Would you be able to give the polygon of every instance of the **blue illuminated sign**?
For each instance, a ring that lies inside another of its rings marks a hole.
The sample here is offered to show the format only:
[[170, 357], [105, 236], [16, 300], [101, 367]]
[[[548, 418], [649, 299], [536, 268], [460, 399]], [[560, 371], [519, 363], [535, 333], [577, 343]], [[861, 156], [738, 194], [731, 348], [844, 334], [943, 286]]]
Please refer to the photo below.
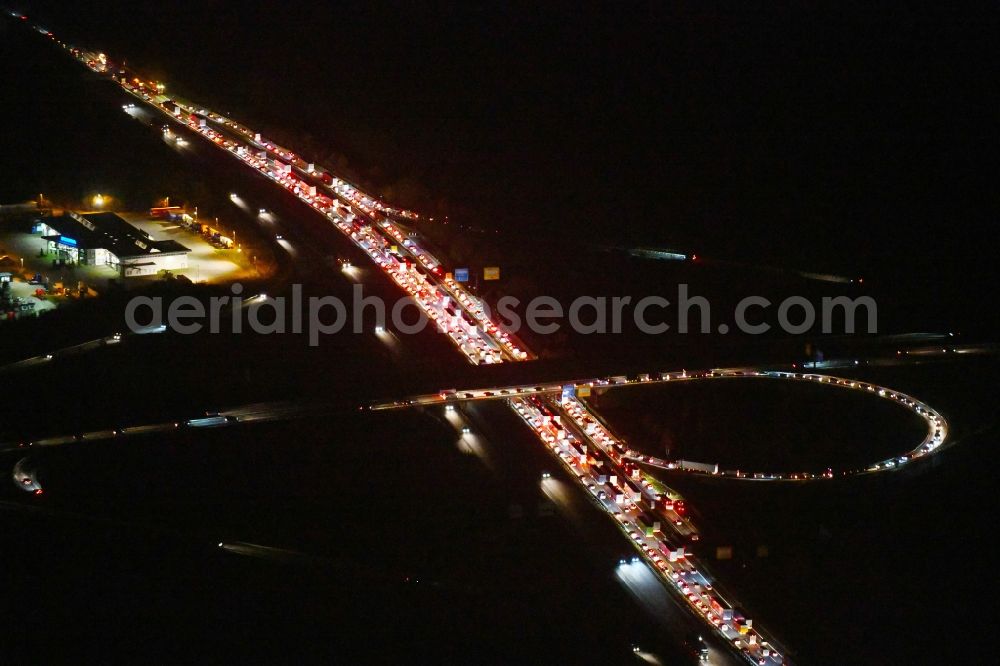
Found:
[[76, 246], [78, 242], [74, 239], [69, 237], [63, 236], [59, 236], [59, 243], [69, 245]]
[[455, 281], [460, 282], [468, 282], [469, 278], [469, 268], [455, 268], [454, 275]]

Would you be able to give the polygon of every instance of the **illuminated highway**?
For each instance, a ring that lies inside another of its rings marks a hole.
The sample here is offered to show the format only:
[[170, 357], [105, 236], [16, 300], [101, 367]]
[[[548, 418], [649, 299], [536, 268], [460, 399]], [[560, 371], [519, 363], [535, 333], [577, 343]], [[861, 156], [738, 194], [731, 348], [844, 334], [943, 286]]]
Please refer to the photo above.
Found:
[[[462, 286], [431, 252], [424, 248], [420, 236], [397, 220], [418, 220], [418, 214], [391, 208], [318, 165], [307, 163], [293, 152], [262, 137], [260, 133], [202, 106], [163, 94], [162, 85], [130, 74], [113, 79], [126, 91], [159, 111], [173, 122], [184, 126], [282, 187], [327, 220], [359, 248], [418, 305], [424, 316], [462, 352], [469, 362], [477, 365], [530, 360], [534, 357], [515, 336], [505, 331], [487, 315], [481, 301]], [[74, 57], [96, 72], [106, 74], [114, 71], [114, 64], [97, 54], [70, 49]], [[183, 138], [164, 127], [164, 136], [176, 143]], [[122, 109], [133, 116], [136, 106], [127, 103]], [[235, 203], [240, 204], [239, 194], [230, 196]], [[341, 270], [350, 270], [350, 264], [344, 263]]]
[[[818, 382], [833, 387], [861, 391], [885, 399], [895, 400], [922, 415], [937, 428], [926, 453], [917, 448], [915, 458], [938, 451], [946, 436], [947, 426], [935, 410], [904, 394], [867, 383], [821, 375], [736, 368], [693, 372], [677, 372], [611, 377], [581, 381], [445, 392], [371, 406], [372, 410], [441, 406], [450, 412], [458, 402], [505, 399], [558, 461], [581, 484], [594, 503], [612, 517], [637, 554], [619, 563], [623, 572], [643, 563], [683, 605], [711, 626], [717, 637], [753, 663], [782, 664], [784, 651], [759, 626], [740, 614], [739, 607], [720, 592], [712, 574], [692, 556], [688, 546], [699, 539], [698, 529], [691, 520], [683, 497], [652, 474], [649, 467], [705, 474], [704, 470], [679, 468], [674, 463], [641, 456], [625, 445], [576, 394], [598, 387], [616, 389], [653, 383], [749, 377]], [[173, 430], [227, 427], [243, 423], [329, 415], [322, 407], [279, 402], [253, 404], [171, 422], [138, 425], [0, 445], [0, 451], [83, 443]], [[27, 491], [41, 492], [33, 475], [19, 468], [14, 475]], [[899, 467], [882, 465], [856, 473], [887, 471]], [[826, 474], [799, 477], [800, 482], [827, 479]], [[793, 480], [795, 476], [766, 476], [759, 480]], [[727, 475], [733, 480], [754, 477]]]
[[832, 466], [819, 470], [795, 472], [775, 472], [720, 469], [717, 464], [695, 463], [689, 461], [667, 460], [645, 455], [630, 449], [622, 454], [630, 460], [673, 471], [709, 475], [740, 480], [805, 482], [822, 480], [840, 476], [886, 472], [902, 468], [910, 462], [938, 452], [947, 444], [948, 424], [941, 414], [925, 403], [902, 392], [871, 383], [821, 374], [743, 367], [694, 371], [676, 371], [638, 374], [632, 377], [622, 375], [593, 379], [578, 379], [540, 384], [456, 390], [451, 389], [431, 394], [424, 394], [401, 400], [372, 404], [369, 409], [380, 410], [432, 405], [473, 400], [514, 399], [541, 395], [554, 396], [568, 389], [578, 392], [582, 389], [587, 393], [595, 387], [603, 390], [618, 387], [715, 379], [762, 378], [816, 383], [820, 385], [866, 392], [874, 397], [893, 401], [918, 415], [927, 425], [927, 435], [911, 449], [889, 458], [872, 462], [864, 467], [852, 469], [836, 469]]
[[752, 619], [744, 617], [713, 585], [711, 577], [696, 562], [688, 549], [700, 536], [687, 516], [685, 499], [625, 458], [620, 444], [609, 439], [594, 428], [595, 421], [577, 400], [571, 398], [560, 400], [547, 395], [511, 399], [513, 408], [569, 473], [584, 486], [598, 505], [613, 518], [638, 554], [629, 560], [619, 561], [621, 567], [644, 560], [664, 584], [686, 602], [691, 612], [700, 617], [736, 650], [754, 663], [777, 665], [786, 663], [781, 652], [754, 627]]
[[[810, 372], [743, 367], [690, 372], [686, 370], [462, 390], [452, 389], [367, 406], [372, 411], [417, 407], [454, 409], [457, 403], [479, 400], [504, 400], [598, 507], [610, 515], [636, 554], [618, 564], [621, 568], [644, 564], [683, 605], [737, 655], [752, 663], [775, 666], [790, 663], [783, 649], [718, 589], [710, 572], [691, 555], [690, 544], [700, 539], [683, 497], [652, 474], [653, 469], [746, 481], [813, 482], [847, 475], [892, 472], [938, 452], [948, 444], [948, 423], [938, 411], [905, 393], [866, 382]], [[721, 469], [716, 463], [659, 459], [641, 454], [625, 445], [585, 401], [592, 389], [608, 390], [646, 384], [741, 378], [757, 378], [813, 383], [834, 388], [859, 391], [905, 406], [927, 422], [927, 436], [910, 450], [857, 469], [826, 469], [788, 473]], [[420, 219], [416, 213], [392, 208], [320, 166], [310, 163], [243, 124], [191, 102], [167, 96], [163, 85], [120, 68], [102, 55], [62, 45], [76, 59], [100, 75], [113, 77], [122, 89], [288, 191], [343, 234], [407, 294], [471, 364], [482, 365], [534, 359], [520, 340], [504, 331], [486, 315], [482, 302], [462, 286], [405, 222]], [[0, 451], [65, 445], [186, 429], [224, 428], [242, 423], [302, 418], [316, 413], [316, 407], [285, 403], [261, 403], [170, 421], [125, 426], [1, 445]], [[2, 372], [48, 363], [61, 356], [87, 352], [123, 342], [123, 335], [116, 334], [0, 368]], [[282, 557], [286, 554], [247, 543], [222, 544], [219, 548], [252, 556]], [[30, 470], [18, 462], [13, 476], [26, 491], [43, 492]], [[163, 137], [180, 145], [184, 138], [167, 128]], [[123, 111], [135, 115], [135, 105], [126, 104]], [[352, 267], [346, 261], [340, 269], [350, 273]], [[50, 31], [35, 29], [55, 41]], [[162, 326], [142, 333], [162, 333]]]

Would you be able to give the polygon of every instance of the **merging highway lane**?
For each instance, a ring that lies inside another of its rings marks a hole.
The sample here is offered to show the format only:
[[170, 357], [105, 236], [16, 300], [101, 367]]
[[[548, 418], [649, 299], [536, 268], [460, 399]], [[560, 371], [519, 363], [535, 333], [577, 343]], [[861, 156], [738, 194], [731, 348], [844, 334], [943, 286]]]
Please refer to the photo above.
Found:
[[[911, 449], [889, 458], [873, 462], [861, 468], [836, 469], [832, 466], [813, 471], [787, 472], [728, 470], [720, 468], [718, 464], [680, 460], [667, 460], [643, 454], [628, 448], [621, 455], [632, 461], [673, 471], [716, 476], [738, 480], [804, 482], [824, 480], [840, 476], [886, 472], [902, 468], [911, 462], [942, 450], [947, 443], [948, 427], [946, 419], [929, 405], [902, 392], [871, 383], [824, 374], [748, 367], [689, 371], [685, 370], [638, 374], [632, 377], [621, 375], [602, 378], [580, 379], [534, 385], [520, 385], [459, 390], [450, 388], [436, 393], [419, 395], [404, 399], [373, 404], [369, 409], [378, 410], [437, 405], [472, 400], [515, 400], [528, 397], [561, 395], [586, 396], [595, 388], [606, 390], [610, 388], [673, 382], [685, 382], [714, 379], [760, 378], [814, 383], [824, 386], [861, 391], [879, 398], [893, 401], [910, 410], [924, 420], [927, 426], [926, 436]], [[838, 365], [854, 367], [857, 360], [846, 362], [830, 362], [831, 366]]]
[[[690, 554], [691, 544], [700, 538], [683, 497], [654, 476], [654, 470], [692, 473], [742, 481], [813, 482], [845, 475], [890, 472], [943, 449], [948, 441], [948, 424], [938, 412], [910, 395], [874, 384], [796, 369], [728, 368], [694, 372], [678, 371], [466, 390], [448, 389], [436, 393], [366, 406], [371, 411], [418, 407], [454, 410], [458, 403], [474, 400], [504, 400], [598, 507], [613, 519], [636, 554], [620, 562], [621, 567], [645, 566], [735, 656], [755, 664], [775, 666], [790, 663], [786, 651], [740, 611], [737, 603], [721, 591], [709, 571]], [[910, 451], [857, 469], [825, 469], [793, 473], [751, 472], [719, 469], [719, 464], [647, 457], [628, 447], [584, 400], [592, 391], [655, 383], [750, 377], [815, 383], [847, 390], [857, 390], [904, 405], [926, 421], [928, 435]], [[52, 33], [36, 25], [35, 29], [98, 74], [114, 79], [126, 92], [157, 110], [173, 124], [183, 126], [290, 192], [362, 249], [418, 306], [469, 362], [476, 365], [523, 361], [535, 358], [519, 339], [505, 332], [487, 315], [483, 303], [463, 287], [406, 223], [419, 219], [417, 213], [392, 208], [318, 165], [311, 164], [245, 125], [189, 101], [165, 95], [165, 87], [111, 62], [102, 54], [83, 50], [58, 41]], [[217, 428], [262, 421], [302, 418], [314, 413], [317, 407], [289, 403], [262, 403], [159, 423], [141, 424], [0, 445], [0, 451], [71, 444], [176, 430]], [[121, 333], [2, 367], [0, 372], [29, 369], [68, 354], [83, 353], [124, 342]], [[235, 541], [219, 548], [246, 555], [285, 558], [289, 554]], [[16, 465], [15, 478], [26, 491], [42, 493], [29, 465]], [[163, 135], [172, 142], [186, 141], [167, 125]], [[133, 114], [136, 105], [126, 104], [124, 111]], [[344, 261], [340, 269], [349, 272], [353, 267]], [[160, 333], [163, 327], [142, 332]]]
[[[394, 409], [443, 405], [447, 412], [466, 401], [505, 400], [573, 477], [579, 481], [600, 508], [612, 517], [638, 553], [620, 567], [642, 562], [728, 645], [753, 664], [788, 664], [786, 652], [739, 610], [739, 606], [724, 595], [705, 566], [697, 562], [687, 548], [701, 537], [691, 521], [684, 498], [651, 473], [650, 468], [715, 476], [739, 480], [805, 482], [825, 480], [849, 474], [866, 474], [896, 470], [919, 458], [938, 452], [947, 440], [948, 424], [936, 410], [904, 393], [869, 383], [821, 374], [741, 367], [693, 372], [677, 371], [541, 384], [444, 391], [370, 406], [372, 410]], [[928, 433], [912, 450], [860, 469], [793, 473], [770, 473], [721, 470], [718, 465], [685, 461], [669, 461], [643, 455], [627, 446], [581, 398], [593, 390], [671, 382], [740, 378], [757, 378], [818, 383], [822, 385], [860, 391], [904, 405], [926, 421]], [[831, 365], [856, 366], [856, 360]]]

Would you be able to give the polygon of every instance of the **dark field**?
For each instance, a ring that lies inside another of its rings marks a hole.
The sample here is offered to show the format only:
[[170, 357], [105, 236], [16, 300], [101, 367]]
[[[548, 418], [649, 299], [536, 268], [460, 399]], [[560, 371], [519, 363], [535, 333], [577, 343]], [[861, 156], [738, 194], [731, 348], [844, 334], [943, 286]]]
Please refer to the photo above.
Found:
[[720, 468], [773, 472], [820, 471], [828, 467], [853, 469], [911, 450], [927, 435], [925, 422], [900, 405], [864, 393], [803, 383], [763, 379], [733, 379], [669, 383], [608, 392], [590, 401], [598, 410], [636, 450], [663, 458], [719, 463]]

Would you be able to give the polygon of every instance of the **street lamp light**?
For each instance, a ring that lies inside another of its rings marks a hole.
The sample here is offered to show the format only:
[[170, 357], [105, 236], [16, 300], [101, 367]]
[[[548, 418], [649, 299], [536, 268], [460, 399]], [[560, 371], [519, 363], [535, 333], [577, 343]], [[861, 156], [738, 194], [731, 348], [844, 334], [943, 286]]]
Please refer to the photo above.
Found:
[[105, 203], [105, 198], [100, 194], [98, 194], [93, 197], [92, 202], [95, 208], [99, 208], [103, 207]]

